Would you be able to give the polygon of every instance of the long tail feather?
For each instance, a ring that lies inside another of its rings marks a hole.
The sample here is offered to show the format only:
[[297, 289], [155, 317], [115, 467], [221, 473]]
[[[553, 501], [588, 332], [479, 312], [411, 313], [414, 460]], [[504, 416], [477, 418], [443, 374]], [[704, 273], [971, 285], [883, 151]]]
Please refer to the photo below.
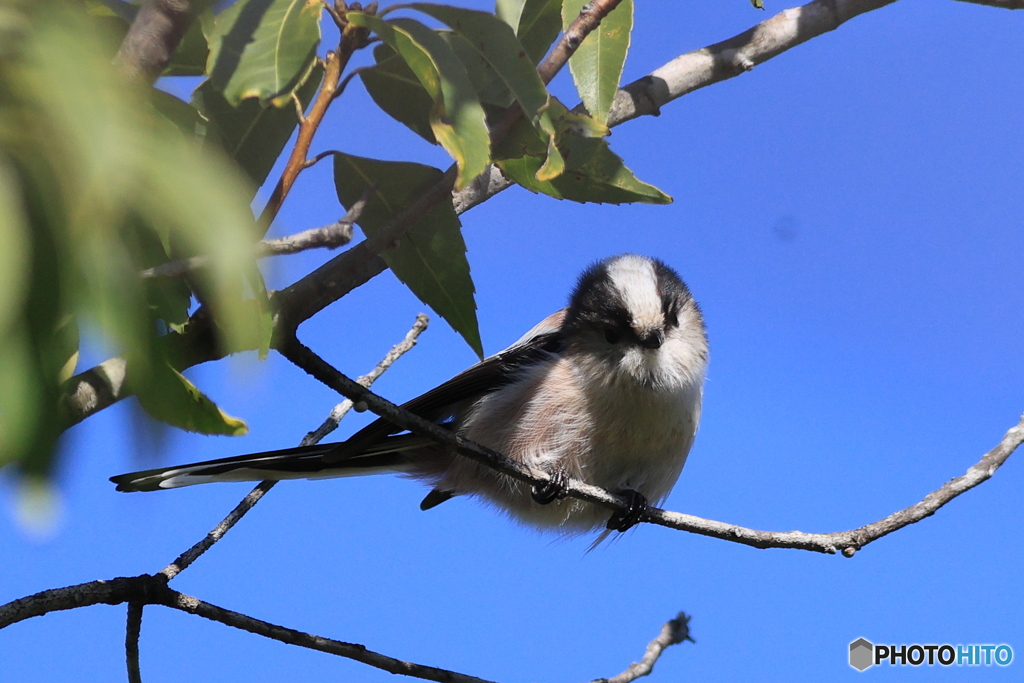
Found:
[[126, 492], [151, 491], [206, 483], [298, 479], [311, 479], [367, 475], [385, 472], [401, 472], [410, 469], [409, 451], [424, 445], [424, 440], [414, 435], [402, 435], [386, 439], [368, 451], [338, 462], [325, 463], [323, 456], [338, 449], [339, 444], [322, 444], [232, 457], [179, 466], [154, 469], [118, 475], [109, 479], [117, 485], [117, 490]]

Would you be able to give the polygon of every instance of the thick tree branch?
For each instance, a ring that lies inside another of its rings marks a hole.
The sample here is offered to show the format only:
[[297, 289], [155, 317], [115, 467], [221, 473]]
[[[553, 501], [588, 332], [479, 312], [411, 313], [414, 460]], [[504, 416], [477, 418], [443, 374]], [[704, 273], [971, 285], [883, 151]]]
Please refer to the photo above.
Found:
[[633, 663], [623, 672], [611, 678], [596, 679], [593, 683], [630, 683], [638, 678], [649, 675], [663, 652], [669, 647], [687, 641], [694, 642], [689, 633], [689, 625], [690, 617], [681, 611], [675, 618], [664, 624], [659, 635], [648, 644], [644, 655], [640, 662]]
[[115, 65], [129, 78], [143, 80], [151, 84], [157, 79], [167, 66], [193, 19], [196, 6], [204, 3], [193, 0], [147, 0], [141, 7], [121, 44], [114, 61]]
[[[1024, 414], [1020, 422], [1008, 431], [999, 444], [985, 455], [961, 477], [952, 480], [917, 503], [878, 521], [850, 531], [822, 533], [760, 531], [680, 513], [650, 508], [641, 521], [717, 538], [759, 548], [792, 548], [830, 554], [841, 552], [849, 558], [862, 547], [899, 529], [925, 519], [956, 497], [987, 480], [1024, 440]], [[543, 486], [552, 480], [547, 473], [524, 465], [409, 412], [373, 393], [342, 374], [297, 340], [292, 339], [278, 347], [283, 356], [321, 382], [355, 402], [362, 402], [375, 414], [402, 428], [427, 437], [495, 470], [532, 485]], [[571, 479], [562, 481], [566, 495], [614, 510], [626, 510], [628, 501], [599, 487]]]

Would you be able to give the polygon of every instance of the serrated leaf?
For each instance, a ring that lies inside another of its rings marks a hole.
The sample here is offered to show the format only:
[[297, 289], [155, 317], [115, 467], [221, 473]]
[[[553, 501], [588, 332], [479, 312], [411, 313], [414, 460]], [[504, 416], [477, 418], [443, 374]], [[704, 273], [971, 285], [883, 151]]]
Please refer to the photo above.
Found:
[[439, 35], [446, 41], [459, 59], [463, 64], [481, 103], [506, 108], [515, 101], [512, 94], [497, 73], [480, 52], [473, 47], [462, 35], [452, 31], [438, 31]]
[[562, 29], [561, 11], [562, 5], [562, 0], [526, 0], [522, 7], [518, 22], [514, 26], [516, 34], [531, 60], [535, 64], [539, 64]]
[[456, 161], [459, 170], [455, 188], [460, 190], [485, 169], [490, 160], [489, 139], [484, 113], [464, 66], [449, 46], [439, 35], [422, 24], [410, 19], [397, 19], [385, 22], [377, 17], [357, 12], [349, 12], [347, 17], [352, 24], [364, 27], [374, 32], [402, 57], [433, 100], [429, 118], [430, 125], [435, 138]]
[[[255, 99], [244, 100], [235, 108], [210, 81], [206, 81], [193, 92], [192, 105], [202, 113], [214, 130], [206, 135], [207, 139], [219, 146], [234, 160], [254, 183], [254, 189], [262, 185], [298, 124], [295, 108], [290, 102], [282, 107], [276, 107], [271, 104], [265, 106]], [[296, 94], [304, 110], [313, 99], [323, 79], [323, 69], [315, 64], [308, 79], [301, 85]]]
[[[570, 70], [578, 92], [588, 112], [602, 124], [607, 123], [608, 114], [618, 88], [630, 42], [630, 36], [633, 24], [633, 0], [623, 0], [602, 21], [598, 28], [590, 33], [569, 60]], [[562, 11], [563, 26], [567, 28], [577, 17], [586, 0], [565, 0]]]
[[422, 12], [442, 22], [461, 35], [483, 56], [503, 81], [522, 108], [527, 117], [536, 125], [547, 103], [547, 92], [533, 64], [509, 25], [493, 15], [482, 12], [426, 3], [413, 3], [408, 6]]
[[131, 364], [129, 364], [128, 381], [136, 391], [140, 403], [147, 413], [156, 419], [188, 431], [214, 435], [242, 436], [248, 432], [246, 422], [225, 413], [210, 399], [185, 377], [165, 362], [152, 363], [150, 376], [143, 382], [134, 381]]
[[432, 144], [437, 144], [430, 122], [430, 112], [434, 101], [402, 57], [386, 44], [380, 44], [374, 50], [374, 56], [377, 63], [373, 68], [360, 72], [359, 76], [371, 97], [378, 106], [393, 118], [406, 126]]
[[[496, 150], [497, 164], [509, 179], [534, 192], [547, 194], [558, 199], [597, 203], [640, 203], [661, 204], [670, 203], [672, 199], [653, 186], [638, 180], [609, 147], [605, 139], [581, 136], [575, 132], [579, 115], [569, 111], [557, 99], [553, 98], [549, 110], [552, 119], [558, 126], [558, 145], [565, 160], [565, 169], [559, 176], [543, 179], [541, 172], [545, 160], [539, 150], [541, 142], [526, 125], [522, 124], [509, 135], [510, 146]], [[523, 154], [515, 156], [505, 155], [516, 150], [524, 150]]]
[[[461, 232], [461, 225], [450, 202], [442, 202], [424, 215], [399, 241], [397, 248], [385, 250], [381, 255], [395, 274], [415, 295], [441, 315], [465, 340], [479, 357], [483, 355], [476, 315], [475, 292], [466, 255], [466, 247]], [[335, 184], [339, 200], [347, 209], [360, 198], [369, 186], [375, 185], [375, 191], [365, 207], [358, 222], [366, 234], [372, 237], [378, 229], [443, 176], [442, 172], [436, 168], [408, 162], [381, 161], [337, 153], [334, 157]]]
[[413, 3], [408, 6], [422, 12], [444, 23], [461, 36], [480, 53], [503, 81], [523, 110], [528, 120], [543, 134], [549, 136], [547, 144], [549, 157], [538, 172], [546, 180], [561, 172], [563, 161], [560, 157], [552, 133], [554, 129], [547, 112], [549, 97], [545, 87], [528, 55], [509, 25], [496, 16], [482, 12], [426, 3]]
[[214, 30], [209, 40], [210, 53], [207, 69], [210, 79], [231, 105], [236, 106], [245, 98], [258, 98], [263, 105], [274, 99], [279, 107], [300, 84], [310, 69], [320, 37], [319, 17], [324, 5], [314, 0], [240, 0], [217, 15]]

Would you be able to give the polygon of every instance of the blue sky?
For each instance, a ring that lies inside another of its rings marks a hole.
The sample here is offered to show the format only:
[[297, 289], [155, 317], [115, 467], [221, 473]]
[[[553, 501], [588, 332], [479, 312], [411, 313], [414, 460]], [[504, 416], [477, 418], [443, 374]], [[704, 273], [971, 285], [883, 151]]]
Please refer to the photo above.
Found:
[[[660, 257], [680, 272], [705, 310], [712, 355], [700, 434], [666, 508], [760, 529], [834, 531], [854, 528], [913, 503], [977, 461], [1024, 412], [1024, 269], [1024, 194], [1019, 187], [1024, 144], [1024, 97], [1019, 58], [1024, 15], [961, 3], [905, 0], [852, 21], [732, 80], [666, 105], [661, 115], [617, 127], [610, 142], [637, 175], [675, 197], [672, 206], [581, 206], [511, 189], [463, 216], [486, 352], [496, 352], [564, 302], [578, 272], [598, 258], [629, 251]], [[424, 514], [419, 485], [394, 477], [282, 483], [222, 542], [171, 584], [178, 590], [269, 621], [366, 646], [390, 655], [504, 682], [588, 680], [621, 672], [679, 609], [691, 614], [694, 639], [665, 653], [651, 680], [903, 680], [909, 672], [883, 666], [858, 674], [845, 663], [848, 644], [860, 636], [877, 643], [1007, 643], [1017, 652], [1011, 667], [966, 667], [957, 680], [1013, 680], [1024, 665], [1024, 522], [1019, 510], [1024, 471], [1018, 453], [989, 481], [925, 520], [866, 547], [852, 559], [788, 550], [759, 550], [646, 525], [587, 555], [588, 540], [559, 541], [516, 526], [478, 503], [457, 499]], [[203, 535], [250, 489], [245, 484], [209, 486], [145, 495], [116, 494], [105, 478], [130, 469], [294, 445], [327, 414], [339, 398], [274, 355], [262, 365], [249, 355], [187, 373], [227, 411], [249, 421], [250, 435], [235, 439], [168, 433], [158, 454], [137, 427], [130, 401], [106, 411], [68, 433], [59, 479], [62, 518], [47, 538], [31, 537], [14, 520], [11, 481], [0, 478], [1, 602], [55, 586], [158, 570]], [[391, 675], [337, 658], [276, 643], [176, 612], [150, 606], [145, 613], [141, 646], [144, 681], [394, 680]], [[33, 618], [0, 633], [3, 678], [31, 683], [81, 678], [116, 681], [124, 677], [124, 606], [103, 606]], [[403, 335], [423, 306], [386, 273], [302, 326], [299, 336], [349, 376], [364, 374]], [[767, 0], [767, 15], [733, 2], [640, 3], [624, 81], [632, 81], [682, 53], [734, 35], [785, 6]], [[444, 155], [372, 109], [357, 81], [332, 111], [313, 148], [447, 165]], [[475, 362], [472, 352], [437, 316], [418, 345], [375, 385], [378, 392], [397, 402], [411, 398]], [[304, 173], [274, 230], [283, 235], [338, 218], [328, 163]], [[308, 253], [267, 264], [270, 286], [285, 285], [328, 256]], [[950, 677], [941, 667], [918, 667], [916, 677]], [[356, 415], [342, 427], [339, 439], [370, 418]], [[573, 102], [566, 73], [553, 88]]]

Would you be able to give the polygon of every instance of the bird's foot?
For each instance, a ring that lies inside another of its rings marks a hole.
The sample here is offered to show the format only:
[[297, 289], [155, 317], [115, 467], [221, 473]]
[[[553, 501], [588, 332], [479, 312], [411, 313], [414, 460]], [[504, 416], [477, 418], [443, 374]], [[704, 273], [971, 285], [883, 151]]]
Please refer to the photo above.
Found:
[[559, 469], [551, 473], [551, 478], [549, 482], [543, 485], [534, 485], [531, 489], [531, 496], [534, 501], [541, 505], [547, 505], [557, 500], [565, 498], [566, 494], [566, 486], [567, 476], [563, 470]]
[[614, 512], [606, 525], [608, 530], [623, 532], [634, 526], [645, 518], [648, 508], [648, 503], [645, 497], [639, 492], [631, 489], [627, 489], [617, 493], [628, 501], [626, 508]]

